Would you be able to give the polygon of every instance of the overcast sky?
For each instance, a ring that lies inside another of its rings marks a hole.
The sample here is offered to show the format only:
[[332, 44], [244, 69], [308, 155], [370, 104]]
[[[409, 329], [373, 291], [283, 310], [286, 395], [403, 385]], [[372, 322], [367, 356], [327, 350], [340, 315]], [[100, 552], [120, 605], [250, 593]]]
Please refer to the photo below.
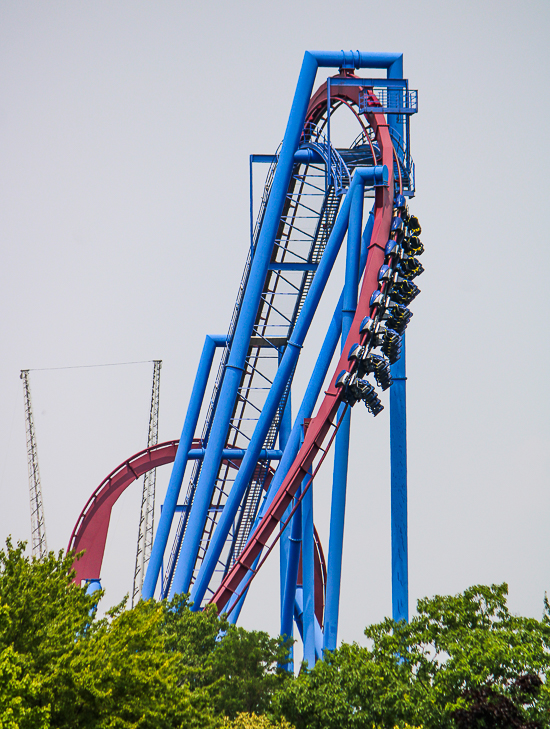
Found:
[[[30, 527], [21, 370], [162, 359], [160, 439], [179, 437], [205, 333], [226, 333], [248, 248], [248, 154], [274, 152], [282, 137], [305, 49], [403, 52], [405, 75], [419, 92], [419, 113], [412, 119], [412, 151], [416, 164], [417, 196], [410, 207], [422, 220], [425, 269], [408, 334], [409, 542], [411, 609], [419, 596], [458, 592], [472, 584], [508, 581], [512, 610], [540, 618], [545, 590], [550, 590], [550, 553], [548, 275], [550, 261], [548, 228], [549, 2], [401, 0], [390, 2], [303, 0], [264, 2], [18, 1], [0, 3], [1, 297], [0, 537], [30, 538]], [[36, 371], [31, 377], [49, 548], [65, 548], [78, 514], [95, 487], [118, 464], [146, 445], [152, 363], [116, 367]], [[391, 613], [390, 570], [388, 409], [375, 419], [354, 409], [340, 632], [342, 640], [361, 640], [363, 627]], [[141, 484], [133, 485], [114, 509], [103, 574], [107, 603], [114, 604], [131, 588]], [[242, 616], [242, 625], [278, 632], [278, 569], [274, 555], [256, 580]], [[297, 376], [297, 393], [305, 383], [343, 280], [340, 261], [324, 298]], [[327, 549], [330, 465], [328, 461], [315, 487], [316, 520]], [[159, 505], [170, 472], [159, 471]]]

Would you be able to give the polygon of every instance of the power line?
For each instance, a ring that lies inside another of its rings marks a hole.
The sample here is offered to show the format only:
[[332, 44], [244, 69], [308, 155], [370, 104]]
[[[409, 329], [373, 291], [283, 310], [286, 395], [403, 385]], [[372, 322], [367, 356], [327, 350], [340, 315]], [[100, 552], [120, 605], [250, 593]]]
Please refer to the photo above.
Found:
[[41, 371], [64, 370], [69, 369], [92, 368], [120, 366], [142, 364], [146, 364], [151, 363], [157, 360], [146, 360], [144, 361], [136, 361], [113, 363], [100, 364], [88, 365], [66, 366], [58, 367], [36, 368], [31, 368], [24, 370], [28, 372], [33, 371]]

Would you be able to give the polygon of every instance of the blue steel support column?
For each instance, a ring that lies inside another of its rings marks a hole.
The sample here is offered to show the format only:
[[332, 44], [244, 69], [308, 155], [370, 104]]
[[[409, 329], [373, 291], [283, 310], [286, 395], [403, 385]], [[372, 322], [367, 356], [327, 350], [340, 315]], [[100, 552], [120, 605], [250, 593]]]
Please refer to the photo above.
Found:
[[[335, 442], [331, 514], [324, 627], [324, 648], [330, 650], [336, 649], [338, 622], [344, 529], [351, 413], [349, 407], [341, 423]], [[348, 237], [342, 323], [342, 348], [346, 340], [357, 308], [363, 203], [363, 190], [358, 189], [354, 194], [350, 215]]]
[[[300, 446], [304, 419], [311, 416], [326, 376], [341, 332], [343, 292], [336, 307], [315, 365], [292, 430], [283, 453], [282, 459], [251, 531], [253, 531], [277, 491], [288, 469], [294, 460]], [[291, 537], [285, 586], [282, 595], [281, 635], [291, 636], [293, 632], [293, 616], [295, 612], [296, 584], [299, 562], [301, 535], [301, 506], [299, 506], [290, 526]], [[374, 219], [373, 211], [371, 211], [361, 239], [361, 251], [359, 271], [363, 271], [367, 262], [368, 250], [372, 234]], [[316, 650], [318, 658], [322, 657], [322, 638], [318, 624], [316, 624]], [[229, 620], [235, 623], [246, 593], [239, 600], [239, 605], [232, 609]], [[248, 574], [237, 591], [239, 595], [248, 580]], [[292, 670], [292, 660], [289, 660], [288, 670]], [[228, 605], [228, 610], [232, 608], [233, 600]], [[304, 611], [301, 607], [300, 614]]]
[[204, 344], [187, 412], [169, 482], [167, 491], [160, 517], [142, 590], [142, 600], [153, 599], [161, 566], [177, 504], [190, 449], [194, 435], [216, 348], [226, 344], [226, 336], [214, 335], [207, 335]]
[[[257, 522], [261, 518], [272, 497], [277, 491], [288, 469], [292, 463], [299, 449], [304, 420], [311, 415], [329, 368], [341, 331], [341, 321], [342, 295], [335, 310], [315, 365], [281, 461], [273, 479], [266, 499], [262, 505]], [[294, 608], [301, 542], [301, 504], [296, 511], [290, 526], [290, 542], [284, 586], [282, 592], [281, 617], [281, 635], [293, 636], [293, 620]], [[300, 495], [298, 491], [296, 498]]]
[[[281, 608], [281, 635], [292, 638], [293, 634], [293, 618], [297, 578], [298, 574], [300, 553], [302, 540], [302, 501], [298, 506], [292, 520], [290, 527], [288, 562], [288, 567], [286, 575], [286, 583], [283, 596]], [[301, 487], [300, 485], [294, 498], [299, 499], [301, 492]], [[290, 671], [293, 663], [293, 658], [289, 656], [290, 659], [287, 665]]]
[[[342, 295], [336, 307], [330, 324], [314, 368], [280, 463], [251, 530], [251, 534], [261, 519], [273, 496], [277, 491], [286, 472], [294, 460], [300, 446], [303, 422], [305, 418], [310, 417], [328, 371], [341, 331], [341, 319]], [[294, 598], [288, 600], [288, 609], [285, 614], [285, 595], [294, 595], [296, 587], [296, 577], [298, 572], [299, 548], [294, 559], [291, 542], [289, 550], [289, 567], [286, 574], [286, 583], [282, 594], [283, 602], [281, 624], [281, 635], [291, 635], [293, 622]], [[231, 610], [230, 621], [234, 623], [244, 600], [244, 593], [237, 607], [232, 608], [234, 600], [228, 602], [227, 611]], [[294, 542], [301, 542], [301, 516], [297, 516], [297, 530]], [[362, 267], [364, 267], [368, 251], [367, 247], [370, 237], [370, 233], [362, 251]], [[245, 586], [249, 578], [247, 574], [237, 591], [238, 595]], [[296, 566], [293, 578], [289, 575]], [[292, 524], [290, 528], [292, 541]], [[291, 592], [287, 592], [289, 584]], [[295, 515], [300, 511], [300, 506]], [[285, 618], [287, 612], [289, 617]]]
[[[387, 76], [390, 79], [403, 79], [403, 59], [402, 55], [388, 67]], [[403, 137], [403, 122], [398, 122], [398, 115], [394, 114], [388, 114], [387, 116], [389, 128], [397, 132], [402, 139]], [[391, 92], [388, 88], [388, 96]]]
[[[300, 447], [303, 424], [305, 419], [310, 417], [320, 392], [331, 362], [341, 330], [341, 298], [337, 306], [317, 360], [299, 411], [288, 443], [270, 488], [271, 495], [277, 492], [279, 486]], [[281, 635], [293, 636], [293, 621], [294, 605], [300, 553], [302, 525], [301, 510], [301, 504], [295, 513], [290, 528], [291, 532], [290, 543], [281, 610]], [[259, 519], [271, 501], [269, 492], [260, 512]]]
[[400, 359], [391, 368], [393, 383], [390, 389], [390, 446], [391, 468], [391, 533], [392, 555], [392, 616], [395, 621], [403, 620], [408, 621], [409, 616], [408, 599], [408, 538], [407, 499], [407, 447], [406, 424], [406, 377], [405, 340], [403, 336], [403, 347]]
[[[394, 383], [390, 389], [390, 448], [391, 470], [391, 517], [392, 561], [392, 617], [396, 620], [408, 620], [408, 546], [407, 501], [407, 449], [406, 426], [406, 373], [405, 340], [403, 336], [403, 345], [401, 357], [391, 368]], [[403, 78], [403, 60], [401, 55], [388, 69], [388, 78]], [[403, 125], [397, 123], [397, 115], [388, 115], [389, 127], [395, 129], [403, 138]]]
[[[342, 292], [331, 321], [299, 410], [294, 422], [293, 428], [288, 442], [278, 467], [253, 528], [257, 526], [265, 511], [269, 506], [283, 479], [298, 453], [301, 444], [302, 428], [304, 419], [311, 417], [314, 407], [319, 395], [338, 341], [341, 335], [341, 331], [343, 296]], [[371, 239], [374, 221], [374, 215], [371, 210], [362, 238], [361, 248], [360, 273], [365, 268], [368, 255], [368, 248]]]
[[[253, 532], [278, 489], [288, 469], [293, 462], [300, 446], [304, 420], [311, 416], [325, 379], [341, 333], [343, 295], [343, 291], [337, 304], [300, 407], [280, 463], [251, 531]], [[289, 528], [291, 532], [286, 583], [283, 592], [281, 627], [281, 635], [291, 635], [293, 631], [293, 614], [295, 614], [296, 584], [299, 562], [301, 535], [301, 505], [295, 513], [295, 518]], [[374, 215], [372, 209], [361, 239], [361, 253], [359, 271], [363, 271], [367, 261], [368, 249], [371, 239], [374, 221]], [[232, 609], [233, 601], [228, 604], [227, 609], [230, 613], [230, 622], [235, 623], [244, 601], [245, 593], [239, 599], [239, 604]], [[316, 623], [316, 650], [318, 659], [322, 657], [322, 637], [320, 628]], [[237, 592], [238, 595], [248, 582], [248, 574], [243, 580]], [[292, 661], [289, 661], [289, 670], [292, 670]], [[304, 612], [301, 606], [300, 615]]]
[[[341, 245], [342, 240], [347, 229], [351, 200], [357, 186], [363, 187], [365, 178], [387, 182], [387, 167], [356, 168], [350, 187], [343, 202], [316, 273], [293, 331], [263, 407], [240, 468], [209, 546], [191, 593], [191, 597], [197, 610], [210, 581], [236, 514], [257, 463], [258, 455], [290, 377], [294, 370], [300, 351]], [[181, 592], [181, 582], [175, 586], [174, 592]], [[179, 568], [184, 554], [180, 554]]]
[[314, 574], [314, 542], [313, 509], [313, 487], [310, 487], [303, 497], [302, 504], [302, 564], [303, 606], [303, 636], [304, 658], [308, 663], [310, 670], [315, 664], [315, 597]]
[[[279, 546], [280, 552], [280, 603], [282, 608], [285, 585], [286, 574], [288, 561], [288, 555], [290, 543], [289, 538], [289, 532], [285, 531], [281, 537]], [[281, 420], [279, 431], [279, 445], [281, 450], [284, 451], [291, 433], [292, 425], [291, 402], [291, 392], [289, 392]], [[279, 356], [280, 361], [282, 353], [280, 349]]]

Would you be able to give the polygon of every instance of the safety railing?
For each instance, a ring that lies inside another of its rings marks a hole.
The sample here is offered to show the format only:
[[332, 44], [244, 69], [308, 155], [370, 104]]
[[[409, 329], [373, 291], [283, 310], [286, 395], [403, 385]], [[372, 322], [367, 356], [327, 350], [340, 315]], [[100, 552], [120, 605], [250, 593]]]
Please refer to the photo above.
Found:
[[359, 113], [366, 113], [373, 107], [377, 107], [377, 111], [381, 111], [387, 113], [409, 115], [414, 114], [418, 112], [418, 91], [394, 87], [373, 87], [359, 91]]

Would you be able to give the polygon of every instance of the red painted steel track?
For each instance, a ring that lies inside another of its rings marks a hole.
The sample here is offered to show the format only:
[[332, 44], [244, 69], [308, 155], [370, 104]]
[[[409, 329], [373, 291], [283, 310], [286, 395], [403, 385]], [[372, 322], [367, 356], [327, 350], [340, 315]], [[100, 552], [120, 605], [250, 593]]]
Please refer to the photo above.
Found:
[[[79, 585], [81, 580], [99, 579], [104, 555], [112, 509], [117, 500], [128, 487], [141, 476], [152, 469], [172, 463], [175, 458], [179, 440], [161, 443], [141, 451], [122, 463], [107, 476], [95, 490], [87, 502], [78, 519], [71, 535], [67, 551], [84, 552], [80, 558], [74, 562], [75, 576], [74, 581]], [[321, 625], [323, 616], [326, 580], [326, 566], [321, 544], [315, 528], [315, 611]], [[236, 469], [240, 459], [223, 461]], [[270, 473], [264, 481], [266, 490], [274, 473], [270, 468]], [[191, 448], [201, 448], [201, 441], [195, 438]]]
[[273, 532], [280, 523], [298, 488], [306, 476], [315, 459], [322, 450], [323, 443], [335, 420], [341, 400], [341, 390], [335, 387], [336, 376], [343, 369], [350, 371], [352, 366], [348, 361], [348, 351], [353, 344], [360, 341], [359, 327], [362, 320], [366, 315], [373, 313], [369, 304], [372, 293], [378, 288], [378, 272], [384, 261], [384, 249], [389, 236], [393, 210], [393, 148], [386, 119], [383, 114], [372, 113], [367, 115], [381, 152], [380, 164], [386, 165], [389, 172], [388, 187], [377, 188], [375, 200], [374, 223], [369, 253], [355, 316], [333, 378], [317, 413], [308, 426], [302, 447], [262, 520], [252, 535], [236, 563], [227, 575], [210, 601], [221, 612], [238, 589], [242, 581], [253, 566], [255, 560], [269, 540]]
[[78, 584], [83, 579], [99, 579], [112, 509], [117, 500], [127, 487], [142, 475], [155, 468], [173, 462], [177, 451], [178, 440], [159, 444], [141, 451], [122, 463], [107, 476], [92, 494], [81, 513], [71, 535], [67, 551], [84, 552], [79, 560], [75, 560], [74, 567], [76, 574], [75, 580]]

